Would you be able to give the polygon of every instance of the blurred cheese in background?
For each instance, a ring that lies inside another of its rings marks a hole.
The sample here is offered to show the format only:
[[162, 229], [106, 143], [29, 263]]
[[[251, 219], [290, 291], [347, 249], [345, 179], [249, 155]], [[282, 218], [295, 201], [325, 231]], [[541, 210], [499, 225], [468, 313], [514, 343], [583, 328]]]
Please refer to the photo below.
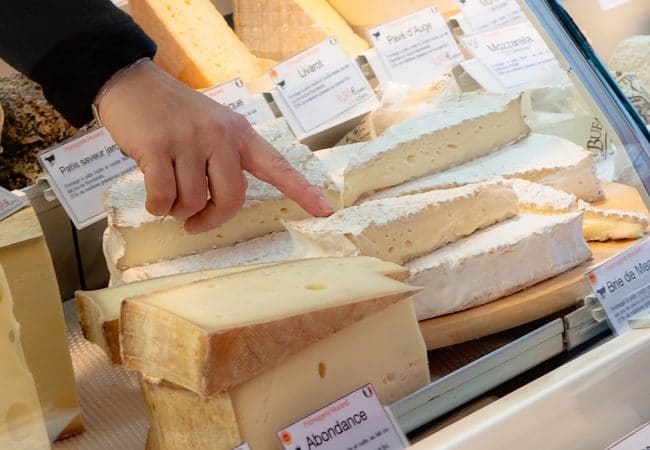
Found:
[[630, 37], [619, 42], [609, 62], [609, 69], [613, 71], [634, 73], [646, 88], [650, 88], [650, 35], [639, 35]]

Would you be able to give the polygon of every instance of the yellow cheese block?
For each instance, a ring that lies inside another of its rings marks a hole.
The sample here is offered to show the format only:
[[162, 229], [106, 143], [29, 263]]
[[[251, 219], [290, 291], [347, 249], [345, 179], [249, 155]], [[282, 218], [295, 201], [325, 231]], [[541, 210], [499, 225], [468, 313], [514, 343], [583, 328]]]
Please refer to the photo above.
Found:
[[33, 379], [25, 360], [21, 344], [20, 325], [15, 320], [12, 308], [13, 302], [6, 277], [0, 265], [0, 404], [0, 449], [33, 450], [49, 449], [49, 442], [41, 409]]
[[261, 57], [281, 60], [312, 46], [332, 35], [336, 36], [348, 55], [353, 56], [369, 48], [369, 43], [356, 34], [345, 21], [326, 0], [233, 0], [235, 28], [237, 34], [253, 53]]
[[21, 325], [21, 340], [27, 364], [33, 375], [47, 426], [48, 434], [51, 440], [67, 436], [83, 430], [71, 359], [67, 344], [67, 336], [58, 286], [50, 255], [37, 218], [32, 208], [26, 208], [0, 222], [0, 263], [4, 268], [9, 288], [14, 301], [14, 313], [17, 320]]
[[122, 359], [126, 368], [169, 381], [203, 395], [210, 395], [243, 383], [296, 352], [418, 291], [418, 289], [390, 278], [387, 274], [403, 277], [406, 272], [401, 266], [368, 257], [324, 258], [286, 262], [161, 290], [146, 295], [125, 300], [122, 305], [120, 322]]
[[258, 376], [228, 391], [206, 398], [167, 382], [153, 383], [145, 379], [141, 384], [149, 412], [151, 426], [148, 441], [150, 450], [163, 449], [228, 450], [245, 441], [255, 450], [283, 449], [276, 434], [279, 430], [370, 382], [383, 404], [389, 404], [428, 384], [429, 378], [426, 349], [416, 320], [410, 300], [403, 300], [306, 348]]
[[154, 61], [163, 69], [179, 80], [196, 89], [207, 88], [240, 77], [245, 80], [256, 79], [263, 75], [265, 70], [272, 62], [259, 59], [240, 41], [210, 0], [129, 0], [132, 17], [156, 43], [158, 48]]

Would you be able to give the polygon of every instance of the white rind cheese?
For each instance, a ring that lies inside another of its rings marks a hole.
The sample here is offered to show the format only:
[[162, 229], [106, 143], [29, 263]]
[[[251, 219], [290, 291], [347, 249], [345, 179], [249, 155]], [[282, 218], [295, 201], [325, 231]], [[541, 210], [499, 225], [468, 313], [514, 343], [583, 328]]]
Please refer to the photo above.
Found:
[[456, 189], [435, 191], [409, 196], [372, 201], [341, 210], [327, 218], [316, 218], [284, 223], [292, 236], [295, 258], [305, 258], [329, 256], [353, 256], [358, 255], [371, 256], [395, 263], [403, 263], [492, 224], [516, 216], [518, 209], [516, 196], [510, 188], [499, 182], [470, 185]]
[[533, 134], [521, 141], [491, 154], [436, 174], [426, 176], [379, 192], [368, 197], [367, 200], [396, 197], [439, 189], [445, 189], [486, 180], [494, 177], [519, 178], [540, 183], [574, 195], [585, 201], [594, 201], [604, 198], [601, 183], [596, 174], [594, 156], [581, 147], [561, 138], [549, 135]]
[[399, 184], [411, 179], [431, 173], [438, 172], [488, 154], [499, 148], [519, 140], [529, 134], [530, 130], [523, 120], [521, 113], [521, 97], [513, 97], [503, 94], [483, 94], [464, 95], [456, 102], [446, 102], [441, 110], [411, 118], [388, 129], [383, 135], [361, 147], [353, 156], [344, 172], [344, 205], [349, 206], [364, 194]]
[[520, 215], [512, 220], [495, 225], [413, 261], [406, 265], [412, 274], [409, 283], [424, 287], [413, 299], [419, 321], [481, 305], [526, 288], [570, 269], [590, 259], [592, 254], [582, 235], [582, 213], [570, 213], [562, 215]]

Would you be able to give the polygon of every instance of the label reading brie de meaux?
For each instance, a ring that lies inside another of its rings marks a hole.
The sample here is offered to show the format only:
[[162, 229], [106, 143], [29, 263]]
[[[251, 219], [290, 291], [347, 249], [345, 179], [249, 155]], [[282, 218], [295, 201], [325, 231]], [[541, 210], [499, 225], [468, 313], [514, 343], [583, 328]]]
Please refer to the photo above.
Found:
[[122, 175], [135, 169], [136, 165], [135, 161], [123, 155], [105, 128], [100, 128], [89, 132], [75, 139], [41, 152], [38, 156], [39, 163], [47, 173], [51, 186], [66, 212], [75, 225], [77, 229], [82, 229], [102, 219], [106, 216], [103, 206], [103, 196], [105, 191], [113, 181]]
[[500, 83], [504, 91], [512, 92], [524, 90], [546, 80], [551, 80], [557, 77], [561, 69], [559, 63], [540, 35], [530, 22], [526, 22], [491, 31], [461, 38], [463, 44], [494, 76]]
[[0, 221], [28, 205], [28, 202], [24, 199], [16, 195], [4, 188], [0, 186]]
[[466, 34], [474, 34], [493, 30], [510, 25], [516, 24], [527, 20], [525, 15], [515, 0], [464, 0], [459, 2], [463, 15], [470, 26], [472, 30], [464, 30]]
[[245, 116], [252, 125], [260, 124], [274, 119], [274, 115], [266, 101], [261, 96], [257, 98], [252, 96], [244, 82], [239, 78], [227, 82], [209, 89], [202, 93], [216, 101], [230, 110]]
[[400, 428], [396, 424], [389, 410], [382, 406], [372, 386], [368, 384], [299, 421], [278, 432], [278, 437], [285, 450], [332, 450], [373, 449], [390, 450], [407, 448], [409, 444]]
[[429, 7], [369, 29], [368, 34], [371, 41], [376, 50], [383, 65], [392, 80], [413, 86], [420, 87], [438, 78], [464, 59], [462, 54], [454, 38], [439, 11], [434, 7]]
[[371, 111], [378, 106], [378, 100], [357, 64], [350, 60], [336, 38], [330, 37], [320, 43], [282, 62], [271, 69], [270, 74], [276, 88], [272, 94], [279, 108], [287, 120], [297, 138], [302, 139]]

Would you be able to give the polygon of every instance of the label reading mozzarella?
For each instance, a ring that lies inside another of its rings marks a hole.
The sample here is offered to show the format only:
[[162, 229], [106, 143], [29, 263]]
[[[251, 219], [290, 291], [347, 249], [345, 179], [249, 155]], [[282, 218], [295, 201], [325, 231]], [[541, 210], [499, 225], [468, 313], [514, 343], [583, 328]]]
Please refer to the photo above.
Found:
[[239, 77], [228, 82], [202, 92], [207, 96], [211, 98], [227, 108], [244, 116], [253, 125], [260, 124], [274, 119], [274, 115], [266, 101], [261, 97], [256, 98], [251, 95], [246, 85]]
[[16, 212], [24, 207], [28, 206], [28, 201], [19, 196], [15, 195], [6, 189], [0, 186], [0, 220], [1, 220]]
[[[494, 30], [506, 26], [522, 22], [526, 20], [525, 15], [515, 0], [465, 0], [459, 3], [464, 16], [471, 27], [472, 34]], [[467, 30], [463, 30], [468, 34]]]

